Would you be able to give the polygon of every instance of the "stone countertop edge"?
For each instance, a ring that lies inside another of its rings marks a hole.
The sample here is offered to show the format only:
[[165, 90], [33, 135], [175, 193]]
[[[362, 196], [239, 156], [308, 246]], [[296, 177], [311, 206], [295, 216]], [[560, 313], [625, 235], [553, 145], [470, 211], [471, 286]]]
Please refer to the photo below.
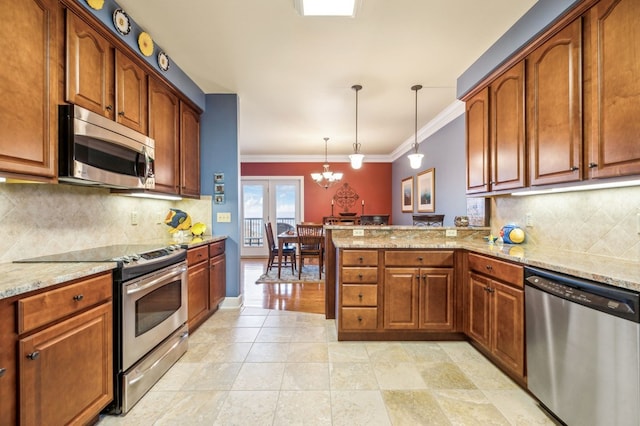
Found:
[[617, 287], [640, 292], [640, 261], [626, 260], [580, 252], [576, 252], [542, 247], [529, 247], [525, 244], [519, 245], [504, 244], [504, 245], [491, 244], [481, 241], [446, 239], [446, 237], [429, 239], [393, 238], [380, 238], [334, 237], [333, 242], [336, 248], [361, 249], [399, 248], [418, 249], [462, 249], [472, 252], [493, 256], [528, 266], [536, 267], [595, 281]]
[[[84, 262], [58, 263], [0, 263], [0, 299], [18, 296], [30, 292], [88, 276], [117, 268], [117, 262], [94, 262], [88, 263]], [[165, 240], [145, 241], [140, 243], [158, 243], [163, 245], [178, 244], [188, 249], [227, 239], [227, 235], [219, 236], [208, 235], [197, 239]]]

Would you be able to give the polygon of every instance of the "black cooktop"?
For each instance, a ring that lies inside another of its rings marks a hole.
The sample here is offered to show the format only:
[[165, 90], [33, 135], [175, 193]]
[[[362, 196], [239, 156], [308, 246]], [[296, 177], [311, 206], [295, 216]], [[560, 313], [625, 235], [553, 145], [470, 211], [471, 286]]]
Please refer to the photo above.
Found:
[[83, 262], [99, 262], [120, 261], [125, 258], [132, 259], [142, 258], [148, 260], [168, 255], [175, 251], [181, 250], [180, 245], [146, 244], [120, 244], [67, 252], [37, 257], [26, 259], [16, 260], [15, 263], [43, 263], [50, 262], [54, 263]]

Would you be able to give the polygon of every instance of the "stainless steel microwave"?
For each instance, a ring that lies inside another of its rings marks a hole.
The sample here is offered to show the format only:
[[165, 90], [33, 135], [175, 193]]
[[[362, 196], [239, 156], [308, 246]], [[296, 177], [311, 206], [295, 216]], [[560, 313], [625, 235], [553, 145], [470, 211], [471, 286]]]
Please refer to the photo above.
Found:
[[59, 105], [59, 180], [64, 182], [123, 189], [154, 189], [155, 183], [153, 168], [154, 150], [154, 140], [121, 124], [76, 105]]

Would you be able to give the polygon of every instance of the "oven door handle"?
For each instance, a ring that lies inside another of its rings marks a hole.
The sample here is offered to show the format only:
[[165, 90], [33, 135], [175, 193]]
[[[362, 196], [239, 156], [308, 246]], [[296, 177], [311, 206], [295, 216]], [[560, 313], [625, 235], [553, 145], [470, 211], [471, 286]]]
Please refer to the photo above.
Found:
[[187, 271], [187, 266], [182, 265], [177, 269], [167, 273], [144, 284], [133, 283], [126, 286], [126, 295], [134, 294], [141, 291], [151, 288], [176, 276], [180, 275], [186, 271]]
[[139, 374], [137, 377], [128, 382], [129, 385], [132, 385], [144, 378], [145, 375], [152, 370], [177, 347], [186, 339], [187, 339], [189, 335], [188, 331], [184, 332], [172, 346], [150, 366]]

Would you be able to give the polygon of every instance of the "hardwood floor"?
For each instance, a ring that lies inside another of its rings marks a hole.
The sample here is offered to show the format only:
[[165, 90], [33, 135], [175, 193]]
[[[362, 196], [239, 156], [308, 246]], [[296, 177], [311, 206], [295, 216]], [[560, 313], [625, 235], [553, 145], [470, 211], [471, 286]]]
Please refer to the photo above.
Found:
[[243, 301], [245, 306], [281, 310], [325, 314], [325, 283], [291, 283], [269, 284], [255, 284], [255, 281], [266, 271], [267, 259], [250, 258], [241, 260], [241, 278], [243, 285]]

